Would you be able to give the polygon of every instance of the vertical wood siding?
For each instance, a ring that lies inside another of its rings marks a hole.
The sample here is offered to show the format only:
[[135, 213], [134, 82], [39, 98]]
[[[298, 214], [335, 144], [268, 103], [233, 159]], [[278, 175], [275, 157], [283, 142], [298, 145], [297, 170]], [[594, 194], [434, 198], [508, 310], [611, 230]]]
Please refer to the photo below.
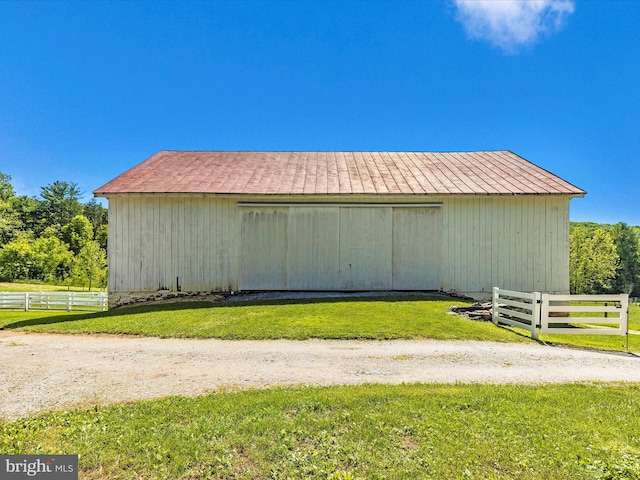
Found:
[[569, 222], [568, 197], [520, 196], [519, 197], [451, 198], [444, 203], [441, 244], [441, 286], [443, 290], [454, 290], [464, 292], [490, 292], [493, 286], [520, 291], [569, 292]]
[[237, 289], [237, 262], [233, 256], [237, 254], [238, 232], [235, 228], [237, 208], [235, 201], [224, 199], [209, 199], [201, 197], [117, 197], [109, 199], [109, 292], [154, 292], [161, 288], [188, 291], [225, 291]]
[[[566, 293], [569, 288], [569, 198], [564, 196], [442, 197], [443, 208], [351, 208], [331, 207], [259, 208], [265, 215], [260, 221], [254, 209], [237, 206], [238, 198], [147, 196], [109, 198], [109, 292], [154, 292], [161, 288], [186, 291], [225, 291], [243, 289], [331, 290], [336, 289], [438, 289], [465, 292], [490, 292], [493, 286], [515, 290]], [[260, 277], [260, 269], [270, 275]]]

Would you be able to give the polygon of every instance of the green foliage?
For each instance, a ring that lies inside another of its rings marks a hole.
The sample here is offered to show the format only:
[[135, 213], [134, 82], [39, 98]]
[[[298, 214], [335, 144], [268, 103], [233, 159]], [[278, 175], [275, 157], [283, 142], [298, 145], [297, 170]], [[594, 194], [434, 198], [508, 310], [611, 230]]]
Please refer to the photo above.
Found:
[[[42, 188], [41, 199], [20, 196], [16, 197], [11, 182], [11, 177], [0, 172], [0, 279], [9, 281], [30, 279], [40, 281], [73, 283], [74, 279], [80, 284], [103, 285], [106, 278], [106, 267], [105, 254], [107, 239], [107, 210], [93, 199], [84, 206], [79, 201], [80, 191], [77, 184], [70, 182], [56, 181]], [[93, 245], [79, 258], [81, 252], [88, 242], [95, 241], [102, 254]], [[98, 265], [102, 265], [101, 270], [96, 270]]]
[[93, 231], [96, 233], [100, 226], [108, 224], [108, 210], [101, 205], [96, 199], [92, 199], [84, 205], [84, 216], [88, 219], [91, 224]]
[[12, 198], [11, 202], [11, 207], [18, 220], [18, 224], [17, 229], [23, 234], [31, 237], [35, 236], [35, 232], [41, 230], [40, 228], [39, 207], [40, 203], [37, 199], [25, 196], [20, 196]]
[[[570, 266], [571, 292], [578, 293], [578, 288], [583, 289], [588, 293], [628, 293], [632, 295], [640, 295], [640, 227], [636, 226], [631, 227], [622, 222], [615, 225], [599, 224], [588, 222], [571, 222], [570, 229], [571, 262]], [[610, 236], [611, 241], [615, 247], [615, 258], [610, 254], [602, 256], [602, 252], [610, 250], [609, 240], [606, 235]], [[612, 263], [616, 272], [611, 276]]]
[[80, 478], [145, 479], [247, 478], [390, 479], [543, 479], [627, 480], [640, 478], [640, 385], [611, 385], [589, 384], [528, 386], [510, 385], [424, 385], [417, 384], [279, 388], [236, 392], [222, 392], [196, 398], [172, 397], [157, 400], [49, 414], [0, 425], [0, 454], [32, 454], [79, 453]]
[[71, 251], [77, 255], [87, 243], [93, 239], [93, 229], [91, 224], [87, 218], [83, 215], [75, 215], [68, 224], [62, 227], [62, 239], [68, 244]]
[[78, 185], [73, 182], [56, 181], [51, 184], [41, 188], [41, 193], [42, 201], [39, 206], [39, 214], [41, 221], [42, 230], [48, 226], [55, 226], [59, 229], [71, 222], [72, 218], [83, 213], [83, 207], [79, 200], [80, 192]]
[[3, 246], [0, 250], [0, 279], [7, 280], [29, 278], [29, 273], [31, 268], [32, 250], [32, 242], [27, 238], [23, 236]]
[[108, 224], [104, 224], [100, 225], [95, 233], [95, 239], [103, 250], [106, 252], [108, 243]]
[[23, 236], [5, 245], [0, 251], [0, 279], [6, 280], [21, 279], [33, 279], [45, 281], [62, 281], [68, 276], [73, 256], [66, 245], [55, 236], [41, 237], [35, 240], [31, 240]]
[[13, 210], [11, 202], [14, 196], [14, 191], [11, 182], [11, 177], [8, 175], [0, 172], [0, 247], [13, 239], [18, 231], [19, 221], [15, 211]]
[[29, 277], [46, 281], [63, 281], [69, 274], [73, 257], [66, 244], [62, 242], [56, 237], [51, 236], [49, 237], [40, 237], [33, 242], [34, 271], [33, 269]]
[[16, 213], [11, 207], [11, 200], [4, 200], [0, 199], [0, 246], [5, 244], [14, 239], [19, 229], [19, 225], [20, 225], [18, 217]]
[[605, 292], [611, 288], [613, 279], [615, 278], [619, 263], [619, 259], [614, 241], [609, 233], [603, 228], [592, 229], [587, 226], [577, 226], [572, 229], [570, 236], [570, 285], [571, 293], [580, 294], [591, 294]]
[[15, 193], [13, 187], [11, 183], [11, 176], [7, 174], [0, 172], [0, 201], [7, 201], [11, 198], [14, 197]]
[[616, 251], [619, 257], [619, 265], [612, 283], [612, 289], [614, 293], [632, 293], [636, 287], [640, 286], [640, 261], [638, 253], [640, 248], [639, 239], [634, 230], [624, 223], [618, 223], [612, 227], [610, 231], [613, 241], [616, 246]]
[[73, 277], [77, 279], [76, 285], [87, 285], [90, 292], [95, 285], [102, 287], [106, 284], [106, 272], [107, 262], [105, 253], [96, 241], [88, 240], [83, 246], [76, 256], [73, 262]]

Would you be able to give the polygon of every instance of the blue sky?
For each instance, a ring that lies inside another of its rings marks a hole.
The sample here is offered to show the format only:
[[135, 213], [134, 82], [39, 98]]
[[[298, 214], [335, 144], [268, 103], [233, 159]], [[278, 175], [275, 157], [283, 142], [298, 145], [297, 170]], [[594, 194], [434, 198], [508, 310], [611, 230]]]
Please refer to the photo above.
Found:
[[76, 181], [90, 198], [91, 191], [160, 150], [304, 150], [455, 151], [509, 149], [589, 192], [586, 197], [571, 201], [571, 220], [640, 225], [640, 2], [627, 0], [443, 1], [230, 1], [112, 2], [0, 1], [0, 172], [10, 174], [18, 194], [37, 195], [41, 187], [56, 180]]

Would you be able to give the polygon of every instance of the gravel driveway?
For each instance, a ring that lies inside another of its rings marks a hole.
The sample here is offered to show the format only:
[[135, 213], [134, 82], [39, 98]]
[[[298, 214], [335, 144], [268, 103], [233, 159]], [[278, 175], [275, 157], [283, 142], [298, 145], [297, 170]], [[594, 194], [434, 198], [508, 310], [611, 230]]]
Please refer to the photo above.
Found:
[[604, 353], [536, 344], [516, 344], [470, 341], [369, 341], [321, 340], [297, 341], [284, 340], [246, 341], [167, 339], [105, 335], [55, 335], [0, 331], [0, 419], [9, 420], [44, 411], [113, 403], [177, 394], [196, 395], [221, 389], [261, 388], [276, 385], [317, 385], [415, 382], [462, 383], [554, 383], [584, 381], [640, 381], [640, 358], [633, 355]]

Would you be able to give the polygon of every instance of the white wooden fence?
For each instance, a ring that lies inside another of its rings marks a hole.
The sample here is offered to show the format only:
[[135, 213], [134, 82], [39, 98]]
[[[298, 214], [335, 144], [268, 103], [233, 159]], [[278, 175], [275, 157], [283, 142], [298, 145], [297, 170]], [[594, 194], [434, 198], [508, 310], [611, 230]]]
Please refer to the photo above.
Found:
[[492, 312], [492, 319], [495, 326], [500, 323], [518, 327], [529, 331], [534, 339], [538, 339], [538, 329], [540, 314], [540, 292], [527, 293], [514, 291], [504, 290], [494, 287], [493, 291]]
[[[537, 339], [539, 332], [546, 334], [628, 335], [628, 314], [629, 298], [627, 294], [613, 295], [566, 295], [542, 294], [538, 292], [527, 293], [504, 290], [494, 287], [492, 304], [493, 318], [493, 324], [501, 323], [525, 329], [531, 333], [532, 338]], [[575, 314], [601, 314], [587, 317]], [[578, 302], [587, 302], [591, 305], [583, 305]], [[589, 328], [579, 328], [584, 324]]]
[[[550, 333], [559, 334], [621, 335], [626, 335], [628, 331], [628, 310], [629, 300], [628, 295], [559, 295], [543, 294], [542, 301], [540, 331], [544, 334]], [[567, 324], [569, 320], [571, 324], [598, 325], [598, 327], [585, 328], [565, 327], [557, 324]], [[575, 314], [595, 313], [604, 315], [586, 317]], [[575, 302], [599, 303], [599, 305], [587, 305], [575, 304]], [[568, 315], [568, 319], [558, 315]], [[556, 324], [554, 328], [550, 324]]]
[[105, 292], [0, 292], [0, 308], [19, 309], [23, 309], [26, 311], [33, 309], [46, 310], [65, 310], [69, 311], [74, 310], [107, 310], [108, 302], [108, 294]]

